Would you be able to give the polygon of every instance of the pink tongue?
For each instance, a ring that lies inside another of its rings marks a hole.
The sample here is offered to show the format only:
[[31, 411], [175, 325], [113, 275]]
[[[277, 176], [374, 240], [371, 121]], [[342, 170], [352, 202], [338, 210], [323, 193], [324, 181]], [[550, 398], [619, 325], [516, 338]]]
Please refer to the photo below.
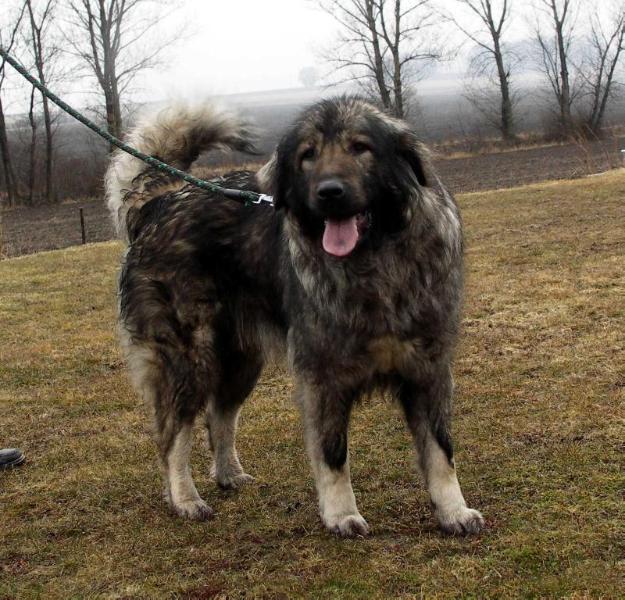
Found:
[[357, 217], [355, 216], [342, 221], [327, 220], [325, 224], [325, 229], [322, 242], [324, 250], [328, 253], [335, 256], [342, 257], [351, 253], [354, 249], [358, 241], [359, 235], [357, 225]]

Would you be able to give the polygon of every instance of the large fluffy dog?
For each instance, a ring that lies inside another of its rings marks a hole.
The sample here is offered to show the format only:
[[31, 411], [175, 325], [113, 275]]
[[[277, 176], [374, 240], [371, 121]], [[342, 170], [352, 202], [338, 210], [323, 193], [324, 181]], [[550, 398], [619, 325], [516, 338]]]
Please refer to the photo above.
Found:
[[[285, 343], [305, 425], [306, 443], [316, 480], [321, 517], [327, 528], [344, 536], [365, 535], [369, 527], [358, 511], [350, 481], [348, 458], [348, 423], [355, 400], [376, 388], [389, 389], [402, 406], [438, 520], [445, 532], [474, 533], [484, 526], [480, 513], [467, 507], [456, 478], [449, 427], [453, 384], [450, 366], [458, 325], [462, 283], [462, 232], [457, 206], [431, 169], [424, 150], [408, 125], [353, 97], [324, 101], [306, 110], [284, 136], [273, 159], [258, 173], [236, 173], [225, 177], [222, 185], [273, 193], [276, 205], [248, 207], [158, 174], [134, 158], [118, 153], [107, 174], [108, 200], [120, 233], [130, 241], [120, 276], [120, 314], [122, 337], [135, 386], [154, 409], [157, 441], [167, 500], [177, 514], [196, 519], [206, 519], [212, 511], [196, 491], [189, 465], [193, 422], [204, 410], [216, 481], [223, 487], [235, 487], [251, 478], [242, 469], [235, 448], [235, 433], [240, 407], [255, 385], [270, 347]], [[170, 109], [138, 126], [129, 141], [144, 151], [186, 170], [200, 152], [220, 144], [246, 151], [252, 146], [249, 128], [235, 117], [205, 106], [198, 109]]]

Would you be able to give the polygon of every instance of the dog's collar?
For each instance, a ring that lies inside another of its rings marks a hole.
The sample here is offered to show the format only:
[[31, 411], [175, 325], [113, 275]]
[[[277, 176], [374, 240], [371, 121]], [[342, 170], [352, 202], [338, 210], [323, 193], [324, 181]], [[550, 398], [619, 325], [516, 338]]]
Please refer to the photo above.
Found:
[[222, 188], [218, 191], [228, 198], [243, 202], [247, 205], [255, 204], [256, 205], [260, 205], [264, 203], [273, 206], [274, 202], [273, 196], [258, 193], [245, 190], [241, 190]]

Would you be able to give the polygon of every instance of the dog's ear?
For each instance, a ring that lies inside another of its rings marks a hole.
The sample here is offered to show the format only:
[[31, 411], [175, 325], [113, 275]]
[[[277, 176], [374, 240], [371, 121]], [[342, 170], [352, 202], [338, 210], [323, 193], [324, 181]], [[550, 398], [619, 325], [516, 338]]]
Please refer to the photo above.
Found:
[[429, 151], [425, 145], [418, 139], [414, 132], [404, 127], [399, 134], [399, 154], [408, 164], [416, 179], [419, 185], [425, 187], [429, 186], [429, 174], [431, 170], [431, 156]]
[[256, 173], [256, 180], [261, 193], [274, 196], [276, 184], [277, 152], [274, 152], [270, 158]]
[[289, 168], [288, 161], [288, 157], [293, 153], [289, 150], [285, 151], [279, 146], [269, 160], [260, 168], [256, 174], [256, 181], [261, 192], [273, 197], [273, 207], [277, 210], [288, 206], [286, 199], [292, 187], [290, 174], [293, 170]]
[[285, 176], [280, 174], [279, 155], [277, 149], [269, 159], [259, 170], [256, 174], [256, 180], [261, 193], [273, 196], [273, 205], [276, 210], [283, 208], [285, 204], [284, 200], [285, 192], [284, 188], [285, 184]]

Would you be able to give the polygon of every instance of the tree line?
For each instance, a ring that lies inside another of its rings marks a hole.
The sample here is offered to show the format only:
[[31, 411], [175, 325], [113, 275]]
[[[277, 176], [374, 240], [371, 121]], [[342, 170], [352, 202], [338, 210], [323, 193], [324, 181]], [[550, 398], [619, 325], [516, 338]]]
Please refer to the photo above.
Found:
[[[506, 142], [515, 143], [519, 130], [518, 102], [521, 76], [532, 70], [541, 77], [553, 112], [552, 133], [563, 138], [581, 135], [600, 136], [604, 127], [609, 106], [621, 92], [622, 58], [625, 33], [625, 0], [405, 0], [305, 0], [330, 14], [338, 26], [338, 38], [321, 56], [330, 68], [330, 80], [335, 83], [348, 82], [398, 117], [409, 117], [418, 96], [419, 86], [432, 67], [461, 55], [468, 56], [465, 97]], [[153, 0], [3, 0], [3, 19], [0, 23], [0, 43], [45, 84], [60, 91], [67, 82], [85, 81], [85, 87], [95, 90], [97, 99], [89, 110], [117, 138], [121, 135], [136, 75], [155, 66], [174, 38], [151, 36], [161, 19], [180, 7], [179, 1]], [[103, 149], [90, 140], [78, 158], [59, 150], [63, 141], [59, 131], [63, 116], [34, 87], [27, 96], [19, 131], [9, 131], [5, 116], [8, 67], [0, 62], [0, 204], [51, 202], [69, 193], [96, 189], [103, 166]]]
[[[625, 35], [625, 2], [620, 0], [449, 0], [315, 0], [337, 23], [341, 32], [337, 43], [325, 52], [325, 57], [343, 81], [356, 81], [363, 92], [378, 99], [387, 110], [399, 117], [406, 117], [412, 96], [418, 91], [419, 83], [433, 64], [448, 60], [459, 52], [449, 32], [455, 30], [463, 37], [470, 56], [466, 97], [491, 125], [497, 128], [505, 141], [514, 141], [517, 133], [515, 108], [518, 101], [517, 76], [521, 68], [539, 73], [550, 91], [557, 132], [562, 138], [582, 134], [596, 136], [601, 133], [609, 103], [622, 88], [618, 79]], [[513, 41], [511, 32], [522, 30], [528, 32], [524, 44]]]
[[[173, 38], [148, 39], [162, 17], [175, 8], [177, 3], [158, 0], [12, 0], [8, 8], [3, 6], [5, 20], [0, 28], [0, 45], [14, 56], [45, 85], [58, 89], [70, 80], [83, 79], [86, 87], [95, 91], [97, 99], [91, 110], [96, 119], [104, 123], [110, 133], [120, 138], [123, 127], [124, 100], [138, 74], [155, 66], [164, 49], [172, 42]], [[10, 135], [6, 120], [4, 103], [8, 65], [0, 62], [0, 176], [6, 204], [10, 206], [17, 203], [54, 202], [59, 196], [58, 184], [74, 168], [77, 180], [90, 175], [81, 163], [90, 162], [86, 156], [70, 163], [58, 160], [58, 130], [64, 116], [34, 87], [30, 91], [26, 123], [20, 124], [20, 135]], [[24, 130], [31, 132], [24, 140]], [[52, 175], [56, 166], [56, 177]]]

